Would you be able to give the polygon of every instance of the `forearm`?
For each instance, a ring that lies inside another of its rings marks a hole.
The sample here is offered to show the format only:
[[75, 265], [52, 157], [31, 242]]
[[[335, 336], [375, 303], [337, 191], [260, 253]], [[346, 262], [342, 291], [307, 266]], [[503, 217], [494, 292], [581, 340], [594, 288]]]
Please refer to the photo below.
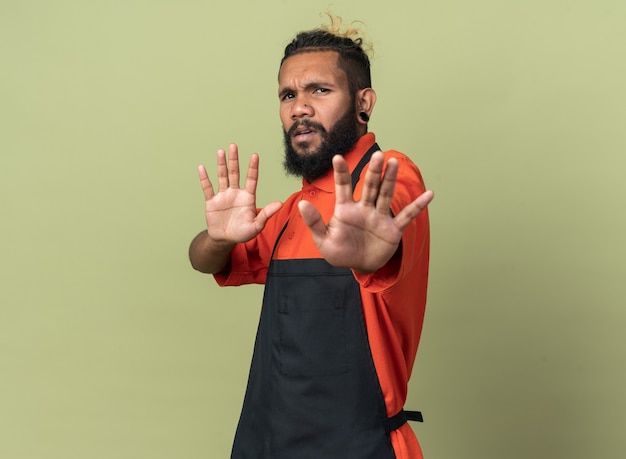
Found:
[[193, 268], [203, 273], [213, 274], [222, 271], [226, 266], [230, 258], [230, 253], [235, 245], [232, 243], [223, 243], [215, 241], [209, 238], [206, 230], [198, 234], [192, 241], [189, 248], [189, 256], [190, 262]]

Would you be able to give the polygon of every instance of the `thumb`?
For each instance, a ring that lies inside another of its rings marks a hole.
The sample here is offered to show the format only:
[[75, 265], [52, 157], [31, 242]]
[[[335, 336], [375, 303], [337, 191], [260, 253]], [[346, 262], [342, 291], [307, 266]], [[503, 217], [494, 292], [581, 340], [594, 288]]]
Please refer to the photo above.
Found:
[[272, 217], [282, 206], [282, 202], [273, 202], [266, 205], [257, 215], [256, 221], [259, 227], [259, 232], [263, 228], [271, 216]]
[[315, 206], [307, 201], [303, 200], [298, 203], [298, 208], [303, 219], [313, 234], [313, 236], [321, 237], [325, 234], [326, 230], [326, 225], [322, 219], [321, 215]]

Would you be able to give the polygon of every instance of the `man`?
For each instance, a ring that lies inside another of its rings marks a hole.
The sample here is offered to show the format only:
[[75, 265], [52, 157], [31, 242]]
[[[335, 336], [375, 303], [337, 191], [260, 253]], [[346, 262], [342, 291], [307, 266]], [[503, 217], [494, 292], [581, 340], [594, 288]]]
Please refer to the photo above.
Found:
[[194, 238], [189, 249], [192, 266], [201, 272], [212, 273], [220, 286], [265, 282], [265, 293], [246, 393], [231, 457], [238, 459], [358, 459], [422, 458], [421, 450], [403, 409], [424, 315], [429, 257], [429, 227], [426, 207], [434, 195], [424, 187], [418, 168], [404, 155], [394, 150], [382, 154], [367, 127], [377, 96], [371, 87], [369, 61], [360, 41], [336, 30], [320, 29], [300, 33], [286, 48], [279, 72], [280, 115], [285, 137], [285, 170], [303, 177], [303, 187], [283, 203], [273, 202], [258, 210], [255, 197], [259, 159], [256, 154], [251, 157], [244, 187], [240, 189], [240, 172], [237, 145], [217, 152], [217, 193], [203, 166], [198, 169], [204, 195], [207, 229]]

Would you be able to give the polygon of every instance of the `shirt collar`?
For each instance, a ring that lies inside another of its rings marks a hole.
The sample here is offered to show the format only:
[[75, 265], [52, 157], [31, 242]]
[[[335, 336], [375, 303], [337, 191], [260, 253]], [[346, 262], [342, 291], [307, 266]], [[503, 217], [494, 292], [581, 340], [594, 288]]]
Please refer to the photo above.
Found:
[[[344, 155], [346, 161], [351, 174], [363, 156], [376, 141], [374, 133], [370, 132], [363, 135], [349, 152]], [[334, 192], [335, 187], [334, 180], [334, 174], [332, 168], [329, 172], [323, 176], [310, 183], [305, 179], [303, 179], [303, 190], [311, 187], [315, 187], [327, 192]]]

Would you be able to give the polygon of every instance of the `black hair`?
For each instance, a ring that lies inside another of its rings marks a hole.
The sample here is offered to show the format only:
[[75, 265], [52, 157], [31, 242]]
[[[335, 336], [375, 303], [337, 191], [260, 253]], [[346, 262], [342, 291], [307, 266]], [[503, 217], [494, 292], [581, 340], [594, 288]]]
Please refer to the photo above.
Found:
[[281, 68], [285, 60], [290, 57], [297, 54], [308, 52], [335, 51], [339, 54], [338, 66], [347, 74], [350, 91], [354, 95], [358, 90], [371, 87], [371, 74], [369, 57], [363, 48], [363, 41], [361, 37], [354, 39], [347, 36], [341, 36], [319, 28], [313, 30], [301, 32], [286, 46], [283, 57], [280, 64]]

